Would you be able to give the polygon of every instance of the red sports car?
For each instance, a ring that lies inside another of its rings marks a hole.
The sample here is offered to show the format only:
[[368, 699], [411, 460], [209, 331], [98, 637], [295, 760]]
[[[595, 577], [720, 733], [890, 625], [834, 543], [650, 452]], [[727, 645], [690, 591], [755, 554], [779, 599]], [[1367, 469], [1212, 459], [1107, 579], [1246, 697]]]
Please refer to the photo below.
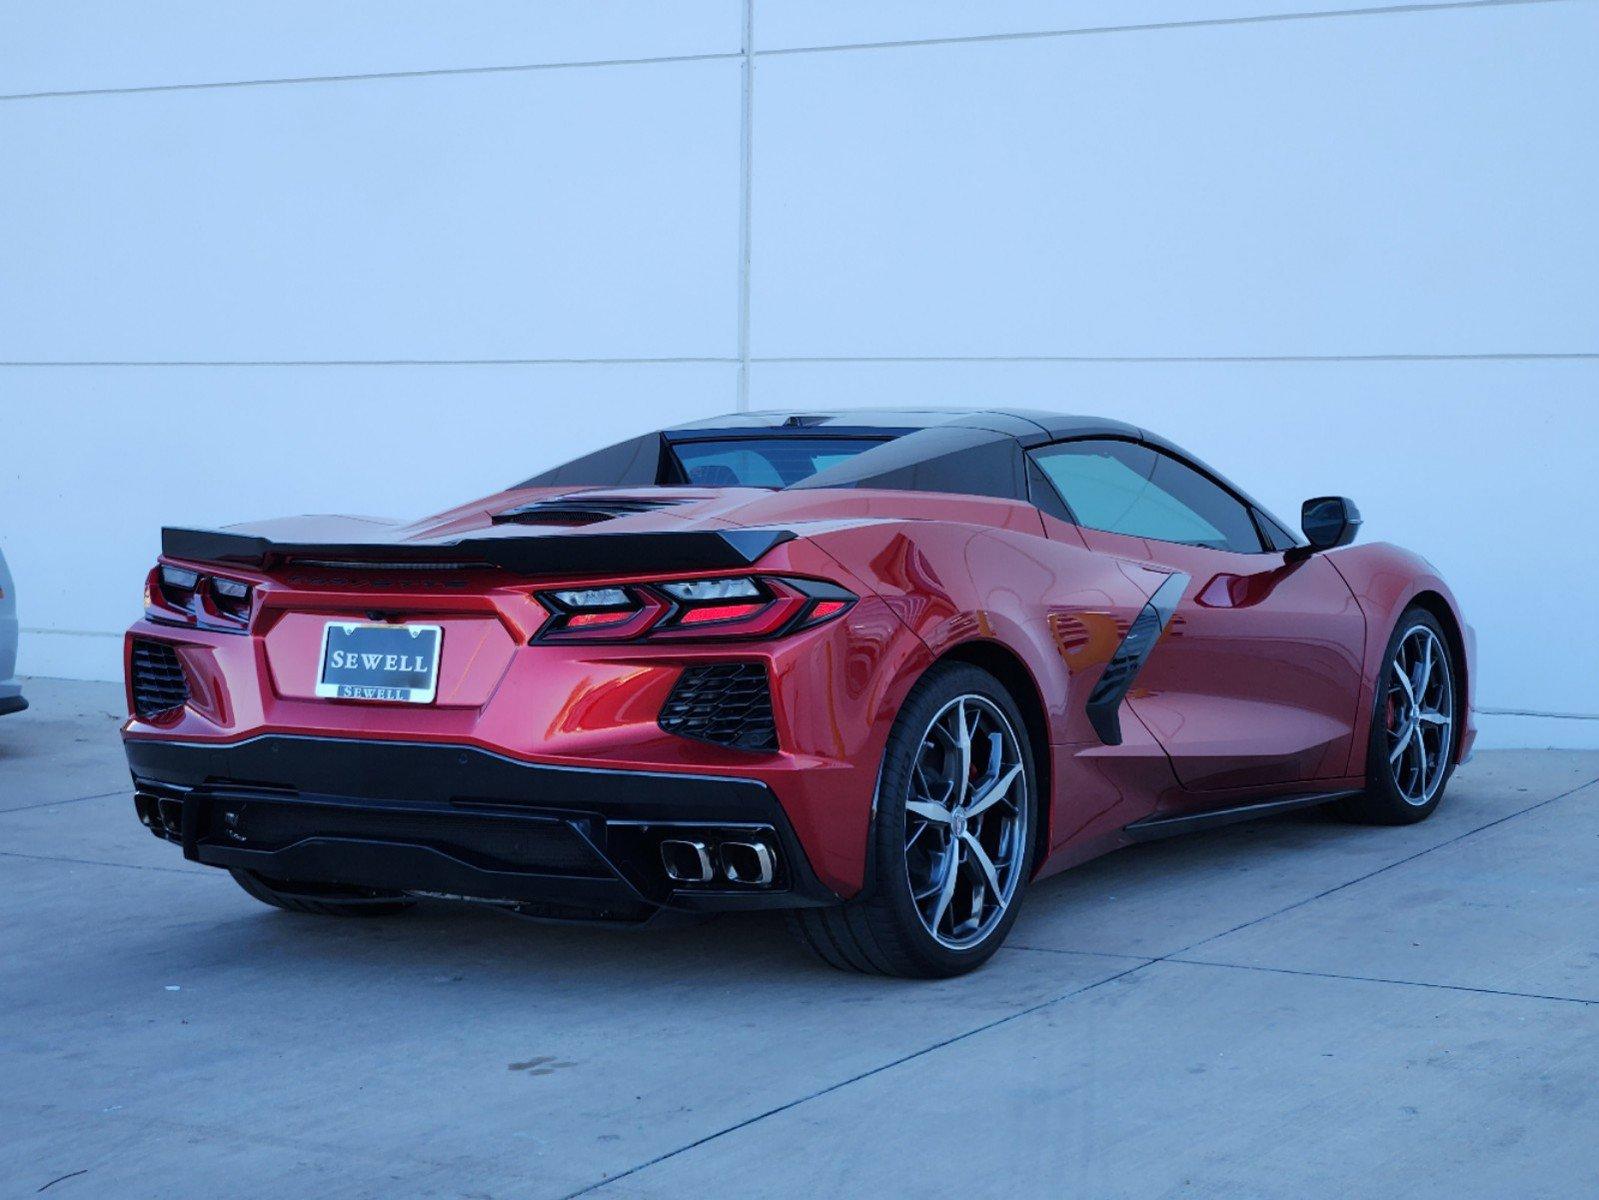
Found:
[[833, 966], [905, 976], [947, 976], [977, 967], [1002, 943], [1031, 881], [1127, 843], [1321, 803], [1359, 821], [1399, 824], [1427, 818], [1472, 742], [1473, 632], [1429, 563], [1392, 545], [1350, 546], [1361, 518], [1345, 498], [1307, 500], [1300, 537], [1235, 486], [1165, 439], [1120, 422], [1039, 411], [896, 411], [734, 415], [648, 434], [544, 472], [508, 490], [414, 523], [314, 516], [213, 531], [169, 528], [125, 649], [130, 718], [123, 730], [141, 821], [193, 860], [226, 868], [249, 894], [284, 909], [338, 915], [394, 914], [422, 896], [473, 902], [536, 917], [637, 923], [668, 910], [786, 909], [797, 935]]

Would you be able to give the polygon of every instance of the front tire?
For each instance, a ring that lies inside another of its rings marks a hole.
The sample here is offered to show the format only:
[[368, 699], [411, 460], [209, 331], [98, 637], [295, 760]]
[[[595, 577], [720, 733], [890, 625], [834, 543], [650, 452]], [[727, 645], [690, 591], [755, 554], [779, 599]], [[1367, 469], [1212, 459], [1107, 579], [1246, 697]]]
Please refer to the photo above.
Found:
[[1367, 824], [1400, 825], [1427, 819], [1439, 805], [1454, 767], [1460, 714], [1458, 686], [1448, 639], [1439, 621], [1427, 610], [1413, 606], [1401, 616], [1386, 648], [1377, 685], [1368, 747], [1366, 791], [1339, 806], [1344, 818]]
[[891, 729], [880, 776], [869, 853], [867, 883], [861, 894], [839, 907], [795, 910], [789, 917], [797, 936], [830, 965], [840, 969], [916, 978], [950, 977], [975, 969], [995, 953], [1013, 924], [1034, 865], [1038, 805], [1035, 762], [1024, 722], [1009, 692], [992, 676], [969, 664], [945, 663], [933, 666], [914, 686]]
[[244, 891], [264, 904], [290, 912], [329, 916], [356, 917], [373, 917], [394, 915], [412, 908], [415, 902], [402, 894], [326, 884], [310, 884], [269, 881], [250, 871], [230, 868], [230, 874]]

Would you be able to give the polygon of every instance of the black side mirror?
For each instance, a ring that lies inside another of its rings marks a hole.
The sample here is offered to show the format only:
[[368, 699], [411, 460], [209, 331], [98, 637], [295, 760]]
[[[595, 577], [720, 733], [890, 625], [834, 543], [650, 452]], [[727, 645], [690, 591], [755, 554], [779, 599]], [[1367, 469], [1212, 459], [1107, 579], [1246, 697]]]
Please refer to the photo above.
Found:
[[1353, 501], [1345, 497], [1332, 496], [1306, 500], [1302, 506], [1301, 528], [1309, 544], [1310, 552], [1326, 551], [1353, 543], [1362, 522], [1361, 514]]

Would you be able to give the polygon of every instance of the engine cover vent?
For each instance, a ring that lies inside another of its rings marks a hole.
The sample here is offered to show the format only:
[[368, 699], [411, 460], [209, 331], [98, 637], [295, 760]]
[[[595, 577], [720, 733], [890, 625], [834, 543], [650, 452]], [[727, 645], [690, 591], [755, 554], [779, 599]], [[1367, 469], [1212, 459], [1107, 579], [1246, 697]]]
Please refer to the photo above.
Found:
[[492, 515], [492, 524], [590, 525], [619, 517], [648, 512], [688, 502], [684, 497], [611, 496], [605, 495], [591, 496], [578, 493], [542, 499]]

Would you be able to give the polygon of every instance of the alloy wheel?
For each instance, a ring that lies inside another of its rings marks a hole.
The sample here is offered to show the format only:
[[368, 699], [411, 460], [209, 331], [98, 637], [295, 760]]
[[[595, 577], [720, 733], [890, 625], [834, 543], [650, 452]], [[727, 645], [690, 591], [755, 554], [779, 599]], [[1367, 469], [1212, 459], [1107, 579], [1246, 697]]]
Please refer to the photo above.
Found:
[[964, 694], [948, 702], [935, 715], [922, 736], [912, 768], [905, 817], [905, 861], [913, 903], [924, 927], [940, 944], [953, 949], [967, 949], [981, 943], [1002, 919], [1027, 868], [1029, 785], [1019, 740], [1008, 718], [993, 702], [978, 694]]
[[1395, 788], [1406, 803], [1420, 808], [1433, 801], [1447, 773], [1454, 742], [1455, 710], [1452, 675], [1448, 653], [1435, 632], [1427, 626], [1418, 624], [1408, 629], [1400, 639], [1385, 675], [1384, 723], [1389, 768]]

